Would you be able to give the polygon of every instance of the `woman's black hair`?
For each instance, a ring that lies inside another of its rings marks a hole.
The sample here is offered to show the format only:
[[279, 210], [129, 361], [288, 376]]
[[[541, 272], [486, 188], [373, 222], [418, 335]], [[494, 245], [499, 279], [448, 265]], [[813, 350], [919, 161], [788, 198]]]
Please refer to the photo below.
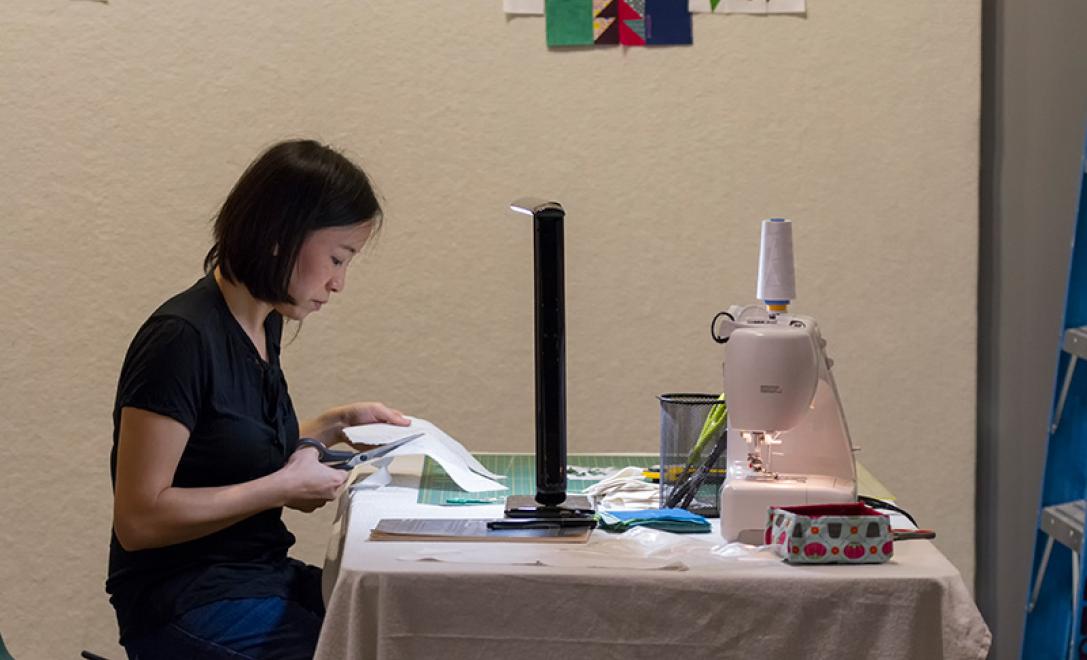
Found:
[[227, 197], [214, 222], [214, 243], [204, 260], [205, 273], [218, 267], [227, 280], [245, 285], [254, 297], [267, 302], [293, 304], [288, 288], [300, 248], [307, 235], [317, 229], [373, 222], [372, 233], [378, 231], [383, 213], [370, 181], [361, 169], [335, 150], [312, 140], [283, 141], [269, 148], [248, 167]]

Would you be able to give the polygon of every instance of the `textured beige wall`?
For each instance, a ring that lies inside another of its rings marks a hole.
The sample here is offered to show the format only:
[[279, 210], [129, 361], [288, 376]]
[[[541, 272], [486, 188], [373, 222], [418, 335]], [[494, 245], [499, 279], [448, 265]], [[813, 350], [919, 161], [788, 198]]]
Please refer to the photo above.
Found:
[[[354, 398], [379, 398], [442, 425], [472, 449], [531, 450], [533, 441], [531, 232], [528, 219], [505, 211], [508, 200], [526, 194], [550, 196], [567, 206], [569, 432], [571, 450], [655, 449], [659, 391], [719, 389], [720, 351], [706, 331], [716, 310], [753, 299], [759, 220], [779, 214], [795, 219], [800, 311], [820, 318], [862, 460], [939, 536], [938, 544], [970, 580], [973, 567], [976, 245], [980, 1], [812, 0], [808, 19], [696, 16], [694, 48], [547, 52], [541, 18], [504, 19], [498, 0], [272, 2], [253, 3], [8, 0], [0, 16], [0, 276], [6, 296], [1, 317], [0, 630], [17, 658], [71, 657], [84, 645], [119, 657], [112, 612], [103, 593], [110, 510], [108, 454], [114, 386], [124, 350], [134, 331], [160, 301], [195, 280], [208, 242], [208, 220], [242, 169], [264, 146], [287, 136], [315, 136], [345, 149], [369, 169], [387, 200], [387, 230], [376, 248], [352, 269], [347, 293], [310, 321], [285, 354], [291, 390], [302, 414]], [[301, 558], [320, 561], [330, 518], [291, 516]]]

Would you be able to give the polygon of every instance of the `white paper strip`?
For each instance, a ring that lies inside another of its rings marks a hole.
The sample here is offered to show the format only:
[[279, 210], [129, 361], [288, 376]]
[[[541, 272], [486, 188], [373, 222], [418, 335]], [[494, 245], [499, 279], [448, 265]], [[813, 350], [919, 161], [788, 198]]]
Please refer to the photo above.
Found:
[[803, 0], [770, 0], [770, 4], [766, 4], [766, 14], [808, 14], [807, 2]]
[[691, 13], [744, 14], [806, 14], [806, 0], [720, 0], [715, 11], [713, 10], [711, 0], [688, 0], [688, 8]]
[[[506, 490], [505, 486], [493, 480], [503, 478], [486, 469], [458, 442], [428, 421], [408, 416], [412, 424], [407, 427], [385, 424], [370, 424], [345, 428], [344, 433], [353, 444], [382, 445], [414, 433], [423, 433], [422, 437], [392, 451], [383, 458], [404, 455], [426, 454], [435, 460], [450, 477], [463, 489], [469, 492], [477, 492], [495, 490]], [[376, 484], [384, 477], [376, 476], [370, 484]]]
[[767, 9], [767, 13], [786, 14], [806, 14], [806, 0], [769, 0]]
[[[429, 421], [419, 418], [406, 416], [412, 422], [410, 426], [406, 427], [383, 423], [362, 425], [348, 428], [343, 431], [351, 443], [373, 445], [384, 444], [412, 434], [421, 432], [439, 439], [445, 444], [470, 467], [473, 471], [494, 479], [501, 479], [506, 478], [488, 470], [457, 441]], [[398, 455], [395, 450], [391, 455]]]
[[722, 0], [718, 6], [718, 12], [744, 14], [767, 14], [768, 0]]
[[545, 0], [503, 0], [503, 9], [506, 14], [535, 15], [544, 15]]

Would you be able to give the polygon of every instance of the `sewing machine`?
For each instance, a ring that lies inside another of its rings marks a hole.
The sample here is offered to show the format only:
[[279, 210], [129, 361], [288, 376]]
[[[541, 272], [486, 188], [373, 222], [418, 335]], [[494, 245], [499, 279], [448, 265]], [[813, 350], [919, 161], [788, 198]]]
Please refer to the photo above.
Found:
[[833, 364], [824, 351], [826, 344], [813, 317], [787, 313], [787, 305], [795, 296], [791, 241], [791, 222], [777, 219], [764, 221], [758, 294], [764, 305], [733, 306], [716, 316], [713, 326], [714, 339], [727, 345], [723, 371], [725, 396], [729, 410], [727, 449], [728, 472], [720, 493], [721, 530], [725, 540], [762, 544], [769, 506], [856, 502], [856, 471], [851, 440], [831, 368]]

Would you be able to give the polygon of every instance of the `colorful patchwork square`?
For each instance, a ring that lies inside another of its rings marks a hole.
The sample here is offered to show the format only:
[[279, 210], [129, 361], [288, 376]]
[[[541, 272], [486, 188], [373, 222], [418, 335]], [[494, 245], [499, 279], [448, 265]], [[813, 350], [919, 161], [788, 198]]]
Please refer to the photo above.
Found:
[[547, 43], [548, 47], [590, 46], [594, 44], [593, 13], [594, 7], [593, 0], [546, 0], [545, 9], [545, 16], [547, 32]]
[[547, 29], [547, 43], [549, 47], [568, 47], [615, 44], [632, 46], [692, 44], [691, 16], [687, 8], [687, 0], [546, 0], [545, 9]]
[[618, 0], [619, 40], [622, 45], [637, 46], [645, 45], [645, 0]]
[[656, 45], [689, 45], [693, 43], [692, 20], [686, 0], [645, 0], [645, 13], [647, 26], [645, 32], [646, 44], [651, 46]]
[[618, 8], [619, 0], [593, 0], [593, 25], [594, 43], [601, 45], [611, 45], [620, 43], [619, 36]]

